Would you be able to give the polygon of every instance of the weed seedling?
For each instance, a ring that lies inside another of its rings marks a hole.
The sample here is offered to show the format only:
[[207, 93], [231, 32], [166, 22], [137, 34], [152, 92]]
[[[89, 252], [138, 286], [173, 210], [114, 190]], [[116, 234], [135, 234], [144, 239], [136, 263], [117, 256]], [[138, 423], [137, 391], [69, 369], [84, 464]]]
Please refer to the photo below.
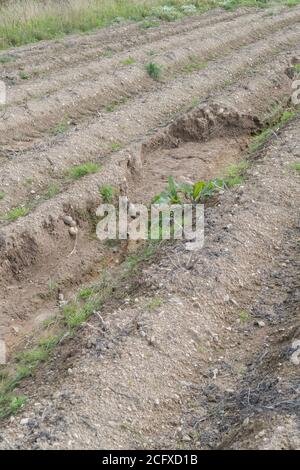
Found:
[[28, 80], [30, 78], [29, 74], [23, 71], [19, 72], [19, 77], [23, 80]]
[[121, 144], [117, 142], [113, 142], [110, 147], [111, 151], [117, 151], [121, 149], [122, 147], [122, 145]]
[[109, 185], [105, 185], [99, 188], [99, 192], [103, 200], [103, 202], [107, 203], [111, 203], [113, 200], [113, 196], [114, 198], [115, 191], [113, 187]]
[[146, 70], [148, 74], [152, 79], [157, 80], [160, 78], [161, 74], [161, 67], [155, 63], [153, 62], [149, 62], [151, 63], [146, 64]]
[[131, 57], [129, 57], [125, 59], [120, 63], [125, 66], [134, 64], [135, 63], [135, 59]]
[[300, 162], [294, 162], [296, 163], [292, 163], [290, 166], [290, 167], [298, 172], [300, 172]]
[[50, 131], [51, 134], [55, 136], [57, 136], [63, 134], [69, 130], [70, 126], [70, 124], [67, 118], [64, 118], [53, 127]]
[[60, 189], [57, 185], [53, 184], [50, 184], [47, 189], [44, 195], [45, 200], [46, 199], [50, 199], [56, 196], [60, 193]]
[[3, 64], [15, 61], [17, 58], [16, 56], [10, 55], [4, 55], [6, 56], [1, 56], [0, 59], [0, 63]]
[[25, 217], [30, 211], [29, 207], [21, 206], [12, 209], [7, 213], [5, 217], [6, 219], [7, 220], [11, 222], [16, 220], [21, 217]]
[[101, 169], [101, 165], [92, 162], [88, 162], [74, 167], [68, 170], [67, 175], [72, 179], [76, 180], [81, 178], [89, 174], [94, 174], [100, 171]]

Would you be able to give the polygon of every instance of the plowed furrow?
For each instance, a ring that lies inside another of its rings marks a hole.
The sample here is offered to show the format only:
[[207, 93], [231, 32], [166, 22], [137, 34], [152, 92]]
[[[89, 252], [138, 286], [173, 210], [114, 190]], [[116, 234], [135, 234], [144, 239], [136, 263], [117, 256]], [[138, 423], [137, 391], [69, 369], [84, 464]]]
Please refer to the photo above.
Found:
[[[84, 64], [71, 62], [68, 53], [69, 62], [64, 64], [64, 68], [60, 71], [51, 69], [39, 78], [38, 74], [33, 75], [29, 81], [20, 81], [9, 90], [7, 104], [9, 107], [15, 103], [20, 104], [24, 101], [60, 90], [71, 85], [75, 86], [82, 82], [93, 78], [98, 79], [100, 74], [116, 72], [122, 64], [122, 60], [126, 59], [129, 55], [137, 62], [142, 60], [145, 61], [149, 56], [149, 52], [154, 51], [156, 61], [164, 58], [164, 53], [168, 53], [172, 55], [177, 52], [178, 46], [178, 39], [176, 35], [173, 37], [165, 37], [155, 40], [147, 41], [144, 45], [142, 41], [130, 48], [125, 46], [121, 51], [114, 51], [114, 55], [110, 58], [101, 57], [98, 51], [89, 61]], [[274, 18], [265, 17], [265, 11], [258, 14], [246, 14], [223, 21], [222, 24], [210, 24], [204, 27], [200, 24], [192, 25], [190, 29], [180, 34], [180, 49], [193, 46], [196, 41], [210, 40], [223, 38], [225, 47], [229, 40], [228, 33], [244, 36], [241, 39], [252, 31], [259, 33], [263, 29], [258, 27], [262, 24], [265, 25], [267, 29], [271, 26], [278, 27], [287, 25], [289, 21], [293, 22], [297, 22], [297, 15], [293, 12], [288, 11]], [[244, 30], [245, 26], [251, 26], [251, 29]], [[177, 57], [173, 57], [175, 64]]]
[[[51, 201], [47, 201], [32, 214], [1, 230], [0, 258], [1, 262], [0, 275], [3, 296], [1, 301], [3, 313], [10, 311], [11, 316], [18, 316], [20, 312], [19, 321], [26, 321], [32, 317], [32, 312], [35, 311], [35, 316], [43, 316], [48, 308], [54, 308], [53, 301], [45, 301], [49, 279], [63, 279], [73, 283], [78, 281], [82, 282], [85, 275], [101, 268], [107, 249], [91, 236], [93, 230], [86, 216], [89, 208], [95, 208], [99, 199], [98, 187], [103, 184], [111, 184], [125, 189], [134, 182], [136, 192], [140, 194], [144, 192], [147, 200], [148, 194], [142, 185], [151, 183], [150, 177], [152, 169], [147, 154], [141, 178], [134, 180], [134, 172], [128, 171], [128, 159], [129, 153], [124, 151], [105, 162], [101, 173], [86, 178], [74, 184], [68, 191]], [[234, 119], [244, 115], [263, 119], [268, 112], [270, 103], [274, 100], [283, 100], [290, 85], [290, 81], [284, 72], [287, 62], [280, 58], [276, 61], [264, 63], [255, 74], [252, 68], [252, 76], [232, 85], [226, 93], [222, 92], [215, 97], [216, 102], [228, 107], [229, 116]], [[70, 256], [74, 244], [61, 218], [65, 212], [73, 214], [78, 221], [80, 230], [76, 251]], [[17, 291], [20, 296], [21, 303], [13, 307]], [[196, 177], [201, 178], [201, 161]], [[128, 149], [133, 156], [136, 150], [134, 146]], [[190, 113], [195, 113], [195, 120], [198, 116], [198, 109]], [[4, 314], [3, 324], [8, 324]], [[249, 133], [251, 128], [243, 130]], [[136, 194], [129, 191], [129, 196]], [[274, 84], [277, 90], [274, 94]], [[124, 187], [124, 177], [127, 181]], [[9, 284], [10, 289], [4, 289]]]
[[[129, 48], [159, 40], [164, 37], [167, 38], [175, 35], [179, 35], [191, 30], [217, 23], [221, 23], [230, 19], [233, 19], [248, 13], [249, 9], [244, 9], [233, 12], [225, 12], [221, 10], [210, 11], [203, 15], [188, 17], [178, 22], [168, 23], [162, 23], [159, 28], [149, 29], [145, 30], [135, 23], [102, 29], [97, 32], [86, 35], [78, 36], [71, 36], [65, 39], [56, 41], [42, 41], [36, 44], [13, 49], [8, 52], [16, 58], [15, 63], [6, 63], [0, 67], [8, 73], [10, 72], [15, 73], [15, 68], [24, 68], [35, 77], [44, 74], [48, 74], [54, 71], [77, 64], [96, 59], [108, 50], [115, 52], [119, 52]], [[4, 52], [0, 54], [0, 57], [8, 54]]]
[[[78, 83], [79, 78], [74, 75], [72, 89], [68, 78], [68, 89], [61, 89], [45, 99], [43, 89], [42, 92], [43, 98], [30, 101], [24, 106], [11, 108], [6, 110], [5, 121], [0, 125], [2, 145], [9, 145], [10, 152], [19, 147], [19, 141], [23, 147], [31, 146], [31, 141], [50, 131], [63, 119], [78, 123], [88, 115], [94, 114], [110, 103], [127, 98], [131, 95], [154, 88], [153, 81], [146, 75], [143, 64], [148, 59], [144, 50], [138, 52], [135, 58], [138, 64], [129, 68], [129, 72], [121, 63], [124, 57], [117, 60], [114, 65], [107, 65], [107, 69], [101, 62], [94, 67], [97, 78]], [[300, 15], [289, 12], [276, 20], [272, 18], [262, 19], [253, 23], [254, 15], [237, 19], [236, 32], [232, 32], [232, 25], [225, 25], [215, 38], [217, 29], [213, 27], [204, 32], [197, 31], [183, 37], [181, 47], [176, 49], [174, 43], [158, 45], [160, 49], [165, 51], [156, 60], [169, 71], [179, 69], [182, 64], [187, 64], [191, 61], [191, 57], [196, 57], [197, 62], [205, 61], [215, 54], [228, 52], [232, 49], [259, 36], [265, 36], [272, 31], [280, 29], [285, 25], [299, 21]], [[56, 84], [58, 88], [60, 82], [59, 77]]]
[[[235, 81], [243, 73], [247, 74], [254, 66], [264, 62], [280, 51], [292, 46], [299, 41], [300, 33], [300, 27], [296, 26], [292, 32], [286, 30], [269, 36], [268, 41], [261, 40], [254, 44], [243, 48], [230, 57], [210, 64], [205, 71], [195, 73], [181, 80], [177, 80], [161, 89], [149, 93], [143, 98], [138, 97], [115, 112], [101, 115], [93, 121], [69, 133], [66, 137], [59, 140], [49, 147], [39, 148], [35, 151], [26, 153], [15, 158], [2, 166], [0, 174], [0, 185], [7, 194], [6, 198], [0, 203], [4, 211], [8, 208], [19, 203], [24, 203], [30, 195], [26, 183], [28, 179], [32, 180], [36, 189], [44, 188], [51, 180], [61, 182], [65, 185], [64, 172], [73, 165], [89, 160], [96, 159], [100, 161], [111, 152], [113, 144], [125, 146], [132, 141], [137, 140], [151, 129], [166, 122], [168, 118], [194, 98], [204, 99], [208, 95]], [[285, 66], [289, 62], [284, 60]]]

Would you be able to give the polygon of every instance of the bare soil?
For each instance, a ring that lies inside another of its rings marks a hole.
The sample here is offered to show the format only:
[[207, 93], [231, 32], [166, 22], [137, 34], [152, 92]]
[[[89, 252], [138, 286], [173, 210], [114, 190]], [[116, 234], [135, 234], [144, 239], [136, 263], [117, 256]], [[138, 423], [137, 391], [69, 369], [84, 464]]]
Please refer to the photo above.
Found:
[[[88, 35], [41, 43], [9, 51], [17, 60], [1, 65], [0, 76], [8, 85], [8, 103], [0, 117], [0, 190], [6, 194], [0, 202], [0, 322], [9, 350], [9, 359], [45, 329], [44, 320], [61, 315], [57, 287], [69, 301], [79, 289], [108, 275], [115, 288], [98, 316], [94, 316], [71, 338], [64, 338], [48, 362], [42, 365], [32, 378], [24, 380], [16, 392], [30, 397], [22, 412], [2, 422], [0, 448], [57, 449], [197, 448], [272, 449], [300, 449], [299, 414], [299, 366], [292, 361], [294, 340], [299, 340], [299, 175], [293, 166], [300, 158], [300, 121], [297, 117], [277, 132], [259, 153], [247, 155], [252, 136], [274, 120], [290, 103], [292, 77], [288, 69], [300, 56], [300, 8], [279, 8], [265, 10], [241, 9], [231, 13], [217, 10], [145, 31], [135, 24], [110, 28]], [[110, 183], [131, 201], [147, 203], [164, 188], [169, 174], [180, 182], [223, 177], [229, 166], [246, 158], [250, 161], [244, 184], [224, 192], [206, 208], [206, 232], [204, 249], [189, 253], [182, 242], [160, 243], [154, 255], [129, 276], [123, 275], [127, 255], [138, 248], [125, 243], [112, 247], [95, 238], [95, 210], [101, 201], [99, 187]], [[69, 167], [89, 161], [101, 164], [101, 172], [74, 181], [65, 176]], [[10, 223], [4, 216], [9, 210], [22, 204], [31, 209], [28, 215]], [[80, 230], [75, 245], [62, 218], [67, 214], [74, 217]], [[144, 65], [151, 61], [161, 64], [162, 76], [157, 82], [147, 75]], [[49, 199], [45, 195], [50, 183], [59, 187], [60, 193]], [[20, 78], [20, 70], [29, 74], [26, 80]], [[134, 59], [130, 65], [124, 63], [128, 57]]]

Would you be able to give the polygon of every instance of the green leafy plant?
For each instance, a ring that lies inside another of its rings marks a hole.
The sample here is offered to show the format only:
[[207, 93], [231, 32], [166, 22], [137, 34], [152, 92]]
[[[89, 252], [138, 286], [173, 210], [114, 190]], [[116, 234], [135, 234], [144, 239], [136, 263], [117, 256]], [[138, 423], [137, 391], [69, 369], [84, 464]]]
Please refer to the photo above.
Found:
[[212, 180], [206, 181], [200, 181], [193, 184], [187, 183], [177, 184], [172, 176], [169, 176], [168, 181], [168, 186], [167, 190], [162, 192], [153, 198], [152, 203], [157, 204], [180, 204], [186, 201], [194, 203], [202, 202], [217, 192], [226, 188], [226, 181], [222, 179], [217, 178]]
[[5, 195], [6, 194], [2, 191], [0, 191], [0, 200], [4, 199]]

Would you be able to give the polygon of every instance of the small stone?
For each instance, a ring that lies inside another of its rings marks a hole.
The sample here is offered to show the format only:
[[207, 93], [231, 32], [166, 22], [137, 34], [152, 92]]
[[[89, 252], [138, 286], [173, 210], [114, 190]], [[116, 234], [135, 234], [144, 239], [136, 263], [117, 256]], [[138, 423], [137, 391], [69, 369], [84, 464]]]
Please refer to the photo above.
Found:
[[114, 421], [108, 421], [108, 425], [112, 427], [114, 427], [118, 426], [118, 422]]
[[185, 435], [182, 437], [182, 441], [186, 442], [190, 442], [191, 441], [191, 437], [189, 435]]
[[249, 425], [250, 421], [249, 417], [246, 417], [243, 422], [242, 425], [245, 427]]
[[22, 420], [21, 418], [20, 424], [23, 425], [27, 425], [29, 422], [30, 421], [29, 418], [23, 418]]
[[71, 225], [73, 222], [73, 218], [71, 216], [67, 215], [65, 216], [64, 216], [63, 220], [65, 224], [71, 226]]
[[261, 320], [257, 320], [256, 322], [255, 320], [255, 325], [261, 328], [265, 327], [265, 322]]
[[78, 233], [78, 228], [76, 227], [70, 227], [69, 230], [69, 234], [72, 236], [76, 236]]

